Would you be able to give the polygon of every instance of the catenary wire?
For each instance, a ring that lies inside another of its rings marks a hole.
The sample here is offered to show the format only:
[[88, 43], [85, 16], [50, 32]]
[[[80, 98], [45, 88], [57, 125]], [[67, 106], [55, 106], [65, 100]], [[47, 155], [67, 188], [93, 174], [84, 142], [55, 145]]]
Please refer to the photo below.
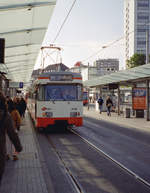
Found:
[[[89, 59], [98, 54], [99, 54], [99, 52], [103, 51], [104, 48], [107, 48], [113, 45], [117, 42], [125, 38], [126, 36], [125, 34], [124, 36], [119, 38], [115, 40], [111, 43], [108, 44], [104, 46], [99, 50], [88, 57], [85, 59], [81, 61], [83, 62]], [[150, 23], [148, 22], [145, 23], [140, 25], [147, 26], [145, 25], [150, 25]], [[129, 31], [128, 36], [135, 32], [135, 30], [134, 30], [130, 32]]]
[[53, 42], [54, 43], [60, 34], [60, 33], [62, 29], [70, 14], [76, 2], [76, 0], [74, 0], [67, 15], [66, 16], [61, 26], [54, 39]]
[[[115, 44], [117, 44], [115, 43], [125, 38], [126, 36], [126, 35], [119, 38], [108, 44], [107, 44], [104, 46], [99, 50], [94, 53], [85, 59], [81, 61], [83, 62], [93, 57], [93, 56], [97, 56], [95, 55], [99, 54], [99, 52], [103, 51], [104, 48], [107, 48]], [[76, 0], [75, 0], [72, 5], [65, 19], [64, 20], [64, 21], [61, 26], [57, 34], [56, 35], [54, 40], [53, 43], [55, 42], [59, 35], [68, 17], [75, 4]], [[128, 36], [134, 32], [136, 31], [134, 30], [130, 32], [129, 31]], [[149, 21], [147, 24], [147, 22], [141, 25], [145, 25], [145, 26], [150, 24]]]

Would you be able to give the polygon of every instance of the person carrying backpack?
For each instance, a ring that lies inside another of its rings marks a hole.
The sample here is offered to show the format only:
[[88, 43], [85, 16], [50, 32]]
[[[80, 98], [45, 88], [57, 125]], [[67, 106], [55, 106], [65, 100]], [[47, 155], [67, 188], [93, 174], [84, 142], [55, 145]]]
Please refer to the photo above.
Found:
[[100, 96], [97, 102], [98, 102], [99, 106], [100, 115], [102, 113], [103, 105], [104, 102], [101, 96]]

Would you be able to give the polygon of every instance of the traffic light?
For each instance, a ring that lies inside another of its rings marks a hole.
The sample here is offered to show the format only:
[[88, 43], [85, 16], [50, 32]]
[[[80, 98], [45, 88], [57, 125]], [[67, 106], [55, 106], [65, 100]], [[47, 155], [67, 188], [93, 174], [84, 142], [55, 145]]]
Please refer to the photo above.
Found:
[[4, 65], [4, 56], [5, 58], [4, 54], [5, 44], [5, 39], [4, 38], [0, 38], [0, 63], [3, 63]]

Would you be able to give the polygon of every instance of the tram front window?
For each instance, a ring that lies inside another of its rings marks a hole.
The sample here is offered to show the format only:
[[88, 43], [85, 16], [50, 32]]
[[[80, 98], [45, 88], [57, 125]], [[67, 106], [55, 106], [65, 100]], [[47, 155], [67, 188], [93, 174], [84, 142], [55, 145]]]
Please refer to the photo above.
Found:
[[75, 85], [46, 85], [45, 88], [45, 99], [46, 101], [53, 100], [59, 100], [63, 101], [67, 100], [71, 101], [80, 100], [79, 98], [80, 98], [79, 92], [79, 88]]

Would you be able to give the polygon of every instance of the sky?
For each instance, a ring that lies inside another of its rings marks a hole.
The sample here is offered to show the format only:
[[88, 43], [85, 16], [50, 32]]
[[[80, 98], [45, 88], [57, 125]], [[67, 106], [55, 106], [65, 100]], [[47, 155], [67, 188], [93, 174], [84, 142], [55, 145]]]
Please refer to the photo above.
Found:
[[[118, 58], [120, 63], [120, 69], [123, 69], [125, 65], [124, 58], [124, 39], [122, 37], [124, 36], [123, 23], [123, 0], [77, 0], [59, 34], [56, 39], [56, 36], [74, 1], [75, 0], [57, 0], [55, 8], [49, 24], [47, 32], [44, 40], [43, 45], [47, 45], [54, 44], [54, 45], [62, 48], [61, 52], [62, 62], [63, 63], [70, 68], [73, 67], [76, 62], [80, 61], [87, 66], [88, 62], [92, 66], [94, 61], [100, 58], [106, 59], [109, 58]], [[47, 57], [45, 64], [46, 67], [50, 61], [50, 57]], [[56, 56], [50, 55], [56, 58]], [[118, 39], [122, 38], [121, 40]]]

